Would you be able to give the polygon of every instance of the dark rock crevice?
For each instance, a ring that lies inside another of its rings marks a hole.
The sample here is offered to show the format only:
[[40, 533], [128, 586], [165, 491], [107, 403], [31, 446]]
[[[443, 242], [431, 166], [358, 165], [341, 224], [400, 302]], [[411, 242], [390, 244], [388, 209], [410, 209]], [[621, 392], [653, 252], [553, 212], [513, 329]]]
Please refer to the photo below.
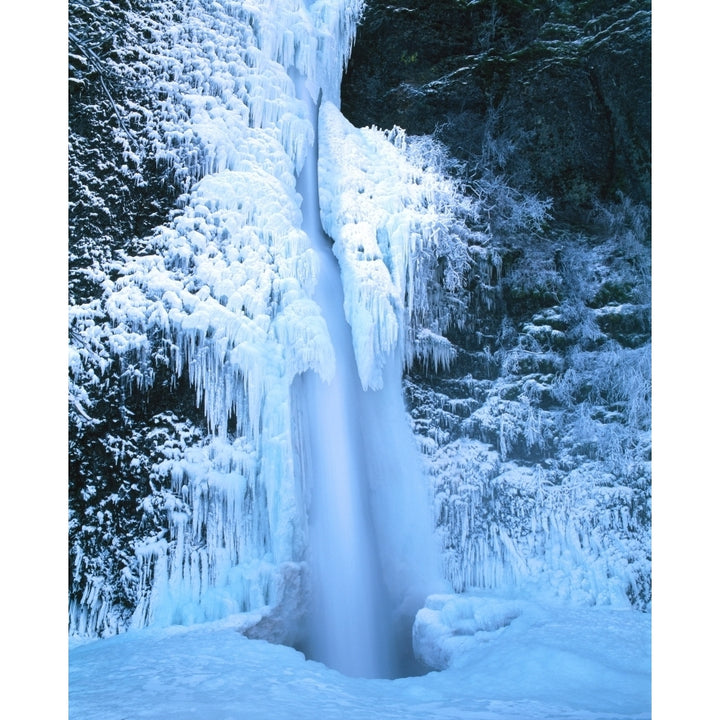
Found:
[[357, 126], [403, 127], [410, 134], [433, 134], [448, 147], [451, 154], [472, 168], [478, 159], [488, 159], [488, 141], [505, 150], [494, 155], [495, 169], [519, 190], [553, 198], [556, 216], [577, 220], [579, 206], [588, 209], [596, 198], [611, 198], [618, 189], [636, 201], [649, 203], [650, 81], [649, 69], [650, 7], [648, 2], [528, 3], [506, 0], [473, 3], [453, 2], [428, 3], [418, 0], [399, 4], [369, 2], [343, 84], [342, 111]]

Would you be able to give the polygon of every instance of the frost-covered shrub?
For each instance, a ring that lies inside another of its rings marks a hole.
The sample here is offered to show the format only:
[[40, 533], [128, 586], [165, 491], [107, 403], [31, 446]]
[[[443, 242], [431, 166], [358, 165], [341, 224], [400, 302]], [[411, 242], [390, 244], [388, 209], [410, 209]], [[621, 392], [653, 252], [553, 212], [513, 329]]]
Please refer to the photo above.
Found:
[[587, 463], [568, 473], [549, 470], [540, 465], [526, 466], [504, 461], [489, 445], [474, 440], [463, 439], [446, 444], [428, 463], [435, 486], [436, 520], [443, 547], [444, 572], [457, 593], [472, 588], [531, 588], [536, 595], [559, 596], [576, 603], [646, 606], [650, 596], [646, 488], [640, 474], [632, 483], [622, 484], [599, 463]]
[[[504, 236], [499, 222], [487, 245], [501, 256], [498, 303], [485, 309], [475, 304], [485, 355], [474, 337], [462, 340], [462, 370], [483, 386], [481, 394], [471, 395], [472, 384], [441, 370], [430, 380], [415, 379], [419, 387], [410, 392], [413, 422], [436, 488], [438, 530], [445, 546], [445, 572], [457, 588], [533, 585], [535, 593], [551, 590], [564, 597], [585, 602], [629, 603], [647, 609], [651, 601], [650, 528], [650, 465], [651, 375], [648, 312], [647, 210], [620, 197], [617, 203], [598, 203], [595, 215], [585, 226], [555, 228], [551, 226]], [[483, 371], [485, 356], [491, 357], [496, 373], [488, 376]], [[460, 414], [472, 397], [476, 402], [468, 414]]]
[[172, 164], [163, 161], [157, 151], [159, 145], [167, 140], [167, 122], [162, 112], [164, 94], [155, 60], [169, 51], [174, 41], [168, 32], [176, 12], [172, 4], [133, 0], [133, 2], [69, 3], [69, 133], [68, 137], [69, 203], [69, 286], [71, 303], [79, 303], [98, 296], [97, 273], [106, 269], [106, 264], [124, 250], [137, 250], [144, 235], [169, 216], [179, 195], [189, 188], [191, 157], [181, 152], [176, 153]]
[[[147, 589], [141, 580], [137, 549], [147, 543], [168, 542], [170, 533], [169, 520], [172, 513], [184, 507], [181, 498], [172, 491], [164, 466], [202, 438], [205, 433], [187, 420], [181, 421], [174, 415], [165, 413], [146, 419], [139, 413], [134, 413], [118, 398], [108, 397], [102, 419], [86, 423], [84, 428], [72, 435], [69, 451], [69, 514], [70, 583], [69, 632], [78, 635], [114, 634], [125, 629]], [[117, 408], [122, 417], [113, 417], [112, 409]]]
[[[454, 147], [454, 157], [446, 150], [442, 159], [450, 172], [460, 178], [467, 194], [479, 201], [477, 206], [482, 212], [478, 216], [487, 234], [499, 240], [523, 234], [534, 235], [546, 228], [551, 218], [552, 198], [542, 198], [535, 194], [519, 190], [517, 179], [512, 180], [507, 177], [506, 168], [510, 159], [515, 155], [519, 146], [527, 139], [518, 135], [512, 136], [502, 128], [502, 114], [504, 109], [502, 104], [489, 104], [482, 117], [469, 113], [457, 113], [449, 116], [451, 121], [436, 128], [435, 135], [439, 143], [448, 142]], [[467, 136], [479, 139], [469, 147], [463, 138]]]
[[651, 416], [651, 353], [649, 346], [636, 349], [624, 349], [613, 343], [609, 343], [596, 352], [576, 351], [570, 355], [567, 370], [553, 382], [552, 391], [556, 398], [568, 406], [601, 406], [616, 413], [619, 420], [629, 427], [644, 430], [649, 428]]

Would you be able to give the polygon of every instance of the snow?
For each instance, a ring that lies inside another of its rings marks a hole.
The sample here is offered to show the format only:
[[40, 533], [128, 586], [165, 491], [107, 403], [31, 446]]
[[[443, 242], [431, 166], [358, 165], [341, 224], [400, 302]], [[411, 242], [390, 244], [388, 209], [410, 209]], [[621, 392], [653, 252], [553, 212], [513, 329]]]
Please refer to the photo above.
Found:
[[[386, 681], [347, 677], [284, 646], [246, 638], [239, 631], [254, 622], [253, 615], [235, 615], [218, 622], [192, 626], [137, 630], [115, 637], [71, 646], [69, 653], [69, 720], [104, 720], [176, 718], [180, 720], [265, 720], [269, 718], [303, 720], [334, 720], [460, 718], [483, 720], [642, 720], [650, 718], [650, 615], [634, 611], [603, 608], [577, 608], [533, 602], [527, 598], [486, 593], [472, 596], [437, 596], [429, 598], [427, 613], [419, 615], [424, 633], [436, 636], [425, 644], [426, 652], [443, 652], [448, 670]], [[442, 616], [428, 622], [427, 615]]]

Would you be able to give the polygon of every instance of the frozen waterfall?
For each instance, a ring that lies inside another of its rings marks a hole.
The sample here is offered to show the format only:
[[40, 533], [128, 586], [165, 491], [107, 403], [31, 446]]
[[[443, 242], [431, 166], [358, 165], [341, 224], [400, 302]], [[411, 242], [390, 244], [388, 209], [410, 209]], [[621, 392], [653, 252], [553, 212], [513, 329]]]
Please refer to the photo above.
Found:
[[[139, 510], [142, 531], [127, 565], [129, 603], [122, 618], [99, 578], [90, 577], [70, 608], [70, 631], [80, 634], [115, 632], [115, 628], [201, 623], [249, 612], [259, 618], [255, 636], [296, 645], [350, 674], [391, 676], [412, 672], [411, 626], [416, 612], [439, 586], [430, 492], [402, 400], [401, 370], [412, 356], [417, 329], [443, 330], [423, 292], [453, 215], [448, 182], [408, 160], [402, 133], [352, 127], [338, 110], [342, 70], [348, 58], [361, 2], [283, 0], [277, 4], [220, 2], [196, 7], [192, 29], [170, 48], [160, 72], [175, 94], [168, 144], [193, 140], [203, 161], [183, 205], [148, 241], [146, 252], [124, 259], [117, 279], [107, 283], [99, 326], [94, 308], [74, 308], [76, 324], [89, 337], [102, 336], [109, 356], [118, 357], [141, 392], [153, 385], [156, 347], [173, 376], [186, 377], [208, 424], [190, 434], [181, 418], [169, 420], [174, 439], [158, 440], [151, 494]], [[175, 53], [194, 57], [197, 74], [175, 76]], [[297, 636], [308, 603], [311, 632], [306, 642]], [[308, 567], [317, 592], [309, 592], [305, 582]], [[72, 368], [83, 370], [76, 351]]]
[[[318, 282], [315, 297], [327, 324], [335, 355], [335, 374], [329, 383], [311, 370], [295, 379], [296, 444], [308, 512], [311, 595], [307, 639], [302, 648], [309, 656], [353, 677], [396, 677], [417, 672], [411, 645], [411, 626], [415, 614], [432, 588], [428, 581], [437, 565], [431, 539], [429, 503], [401, 395], [399, 351], [393, 357], [398, 361], [388, 368], [386, 385], [377, 391], [363, 389], [355, 357], [351, 328], [345, 317], [340, 269], [320, 221], [316, 141], [297, 183], [302, 199], [303, 226], [319, 259]], [[304, 79], [296, 79], [299, 94], [304, 93], [313, 118], [317, 119], [317, 107], [304, 88]], [[395, 522], [401, 528], [401, 537], [387, 531]]]

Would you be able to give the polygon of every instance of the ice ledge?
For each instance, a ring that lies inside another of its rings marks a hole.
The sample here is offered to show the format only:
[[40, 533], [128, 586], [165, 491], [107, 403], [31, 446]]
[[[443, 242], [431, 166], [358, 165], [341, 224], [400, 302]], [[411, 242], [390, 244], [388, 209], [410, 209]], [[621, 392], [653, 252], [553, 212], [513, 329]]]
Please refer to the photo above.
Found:
[[[452, 197], [452, 189], [447, 180], [414, 164], [405, 151], [403, 130], [382, 131], [376, 128], [356, 128], [347, 121], [333, 103], [326, 101], [320, 106], [318, 124], [318, 170], [320, 211], [323, 228], [334, 241], [334, 252], [339, 261], [345, 296], [344, 310], [352, 331], [354, 349], [363, 388], [376, 390], [382, 387], [382, 371], [389, 358], [398, 348], [404, 352], [410, 333], [415, 284], [429, 281], [427, 269], [418, 266], [418, 257], [424, 249], [432, 257], [453, 215], [446, 199]], [[444, 358], [433, 358], [433, 362], [446, 362]], [[443, 207], [437, 200], [446, 198]]]
[[498, 598], [445, 594], [437, 594], [428, 597], [424, 608], [418, 611], [413, 627], [413, 649], [417, 659], [434, 670], [444, 670], [484, 644], [489, 643], [522, 614], [521, 604], [515, 601]]

